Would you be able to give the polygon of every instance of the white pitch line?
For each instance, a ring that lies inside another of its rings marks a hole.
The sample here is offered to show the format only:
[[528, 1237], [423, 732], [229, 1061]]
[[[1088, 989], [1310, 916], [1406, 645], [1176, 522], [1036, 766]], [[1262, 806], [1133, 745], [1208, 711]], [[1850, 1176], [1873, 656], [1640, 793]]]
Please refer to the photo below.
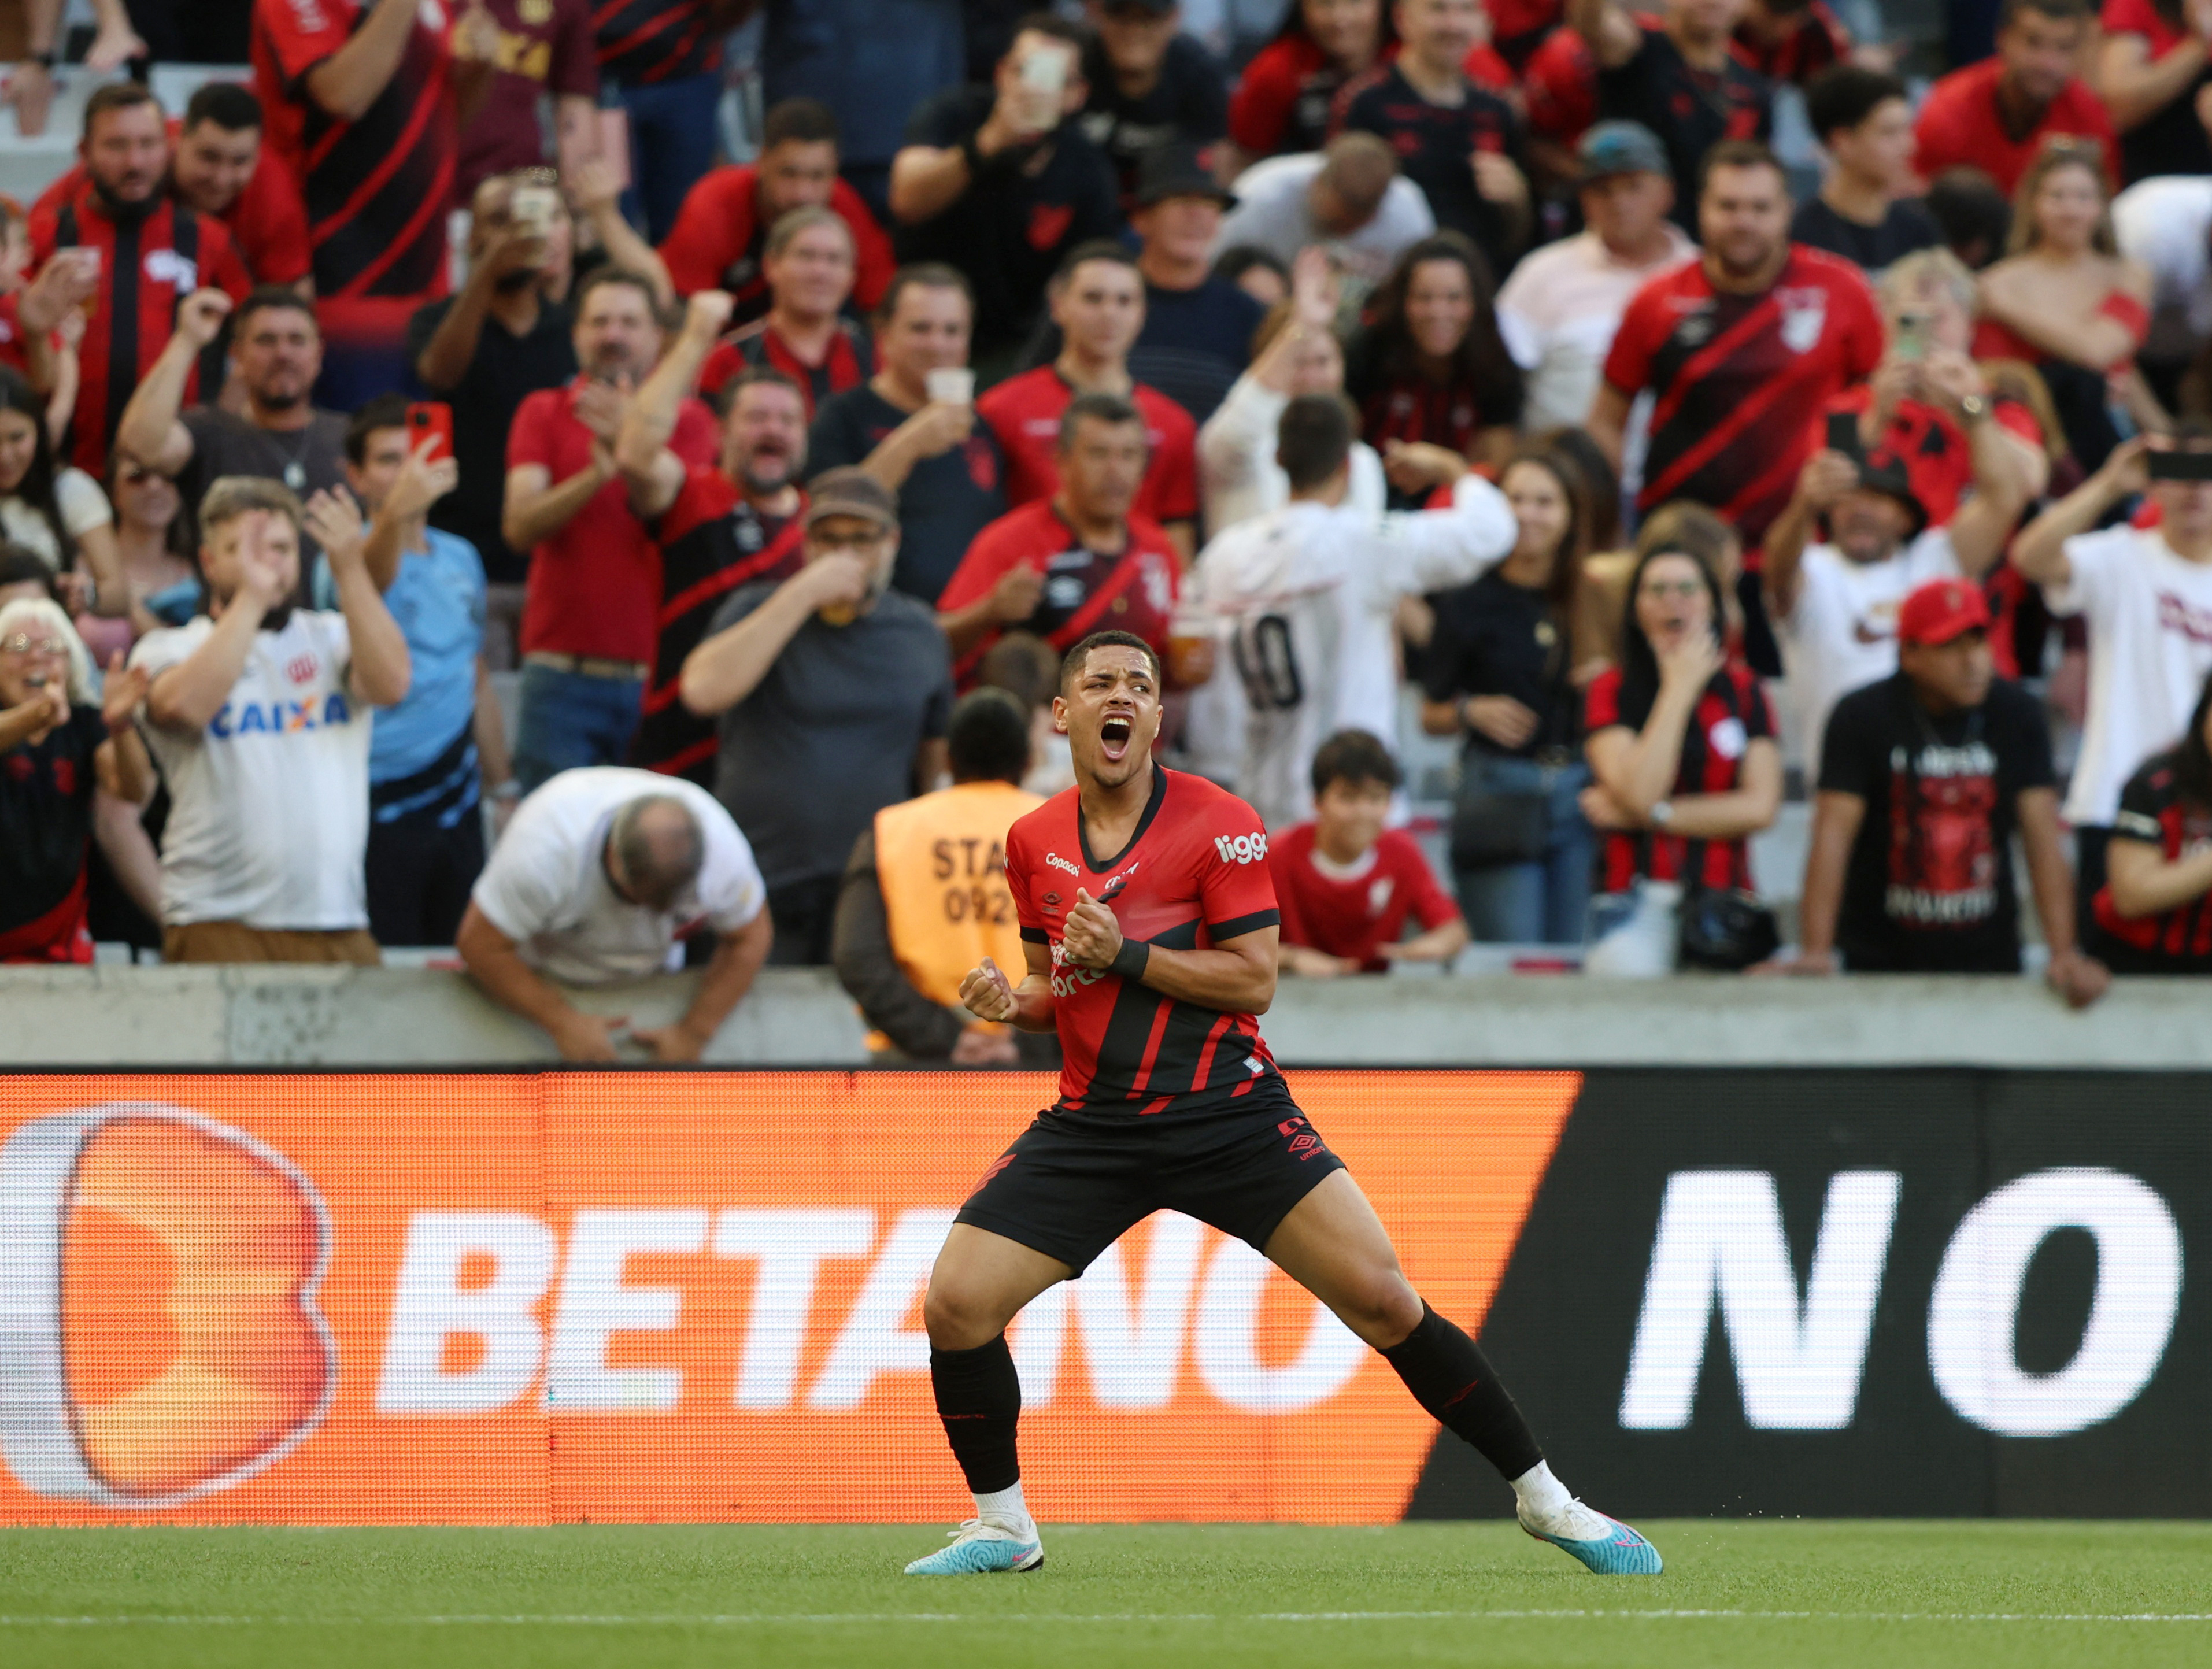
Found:
[[2212, 1613], [1965, 1613], [1789, 1611], [1783, 1610], [1579, 1608], [1389, 1611], [1343, 1611], [1257, 1613], [773, 1613], [607, 1615], [535, 1614], [392, 1617], [253, 1617], [180, 1615], [50, 1616], [0, 1614], [0, 1626], [56, 1628], [159, 1626], [237, 1628], [317, 1627], [684, 1627], [878, 1625], [918, 1623], [1062, 1624], [1543, 1620], [1648, 1620], [1979, 1623], [2212, 1623]]

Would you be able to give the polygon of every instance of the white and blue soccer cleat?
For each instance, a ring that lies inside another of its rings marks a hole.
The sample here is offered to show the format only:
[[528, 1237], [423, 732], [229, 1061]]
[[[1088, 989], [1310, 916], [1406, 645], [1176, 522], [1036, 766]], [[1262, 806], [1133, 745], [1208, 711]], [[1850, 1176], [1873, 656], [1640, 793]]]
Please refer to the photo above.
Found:
[[1659, 1575], [1664, 1567], [1656, 1548], [1638, 1531], [1576, 1501], [1565, 1512], [1549, 1517], [1553, 1528], [1538, 1527], [1523, 1511], [1517, 1514], [1522, 1529], [1532, 1537], [1561, 1548], [1596, 1575]]
[[945, 1575], [1031, 1571], [1042, 1568], [1044, 1557], [1034, 1524], [1019, 1532], [984, 1519], [966, 1520], [952, 1535], [951, 1545], [938, 1552], [909, 1563], [904, 1569], [908, 1575]]

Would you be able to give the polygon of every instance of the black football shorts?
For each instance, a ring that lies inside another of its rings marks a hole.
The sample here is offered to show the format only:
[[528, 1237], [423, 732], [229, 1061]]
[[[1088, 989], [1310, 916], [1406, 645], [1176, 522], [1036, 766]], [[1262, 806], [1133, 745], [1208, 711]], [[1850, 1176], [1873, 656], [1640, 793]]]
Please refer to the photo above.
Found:
[[1156, 1210], [1176, 1210], [1261, 1249], [1292, 1208], [1324, 1178], [1344, 1166], [1293, 1102], [1280, 1076], [1269, 1072], [1248, 1093], [1212, 1108], [1108, 1118], [1051, 1110], [1043, 1111], [994, 1165], [960, 1211], [957, 1221], [1004, 1236], [1066, 1264], [1079, 1274], [1109, 1245]]

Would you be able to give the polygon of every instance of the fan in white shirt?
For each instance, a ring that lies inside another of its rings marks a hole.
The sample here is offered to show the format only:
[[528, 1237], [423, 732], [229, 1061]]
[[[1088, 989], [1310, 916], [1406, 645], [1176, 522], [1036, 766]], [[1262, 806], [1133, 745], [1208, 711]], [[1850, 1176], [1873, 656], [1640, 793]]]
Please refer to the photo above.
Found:
[[[2153, 446], [2140, 438], [2121, 445], [2083, 485], [2039, 516], [2015, 541], [2012, 559], [2025, 578], [2041, 586], [2054, 612], [2083, 617], [2087, 634], [2088, 693], [2082, 743], [2064, 810], [2078, 834], [2110, 830], [2125, 782], [2150, 755], [2172, 745], [2182, 733], [2212, 665], [2212, 480], [2160, 478], [2152, 472], [2177, 466], [2155, 460], [2177, 450], [2195, 467], [2212, 469], [2212, 428], [2185, 422], [2173, 440]], [[2160, 515], [2158, 526], [2094, 528], [2126, 499], [2145, 489]], [[2085, 850], [2084, 866], [2093, 880], [2101, 865]]]
[[276, 938], [260, 944], [256, 959], [325, 960], [307, 937], [365, 933], [370, 707], [394, 705], [406, 695], [412, 671], [404, 634], [383, 602], [366, 555], [368, 532], [351, 514], [352, 537], [325, 546], [342, 608], [337, 612], [293, 610], [287, 602], [297, 587], [303, 508], [288, 488], [258, 477], [225, 476], [213, 482], [198, 508], [209, 611], [182, 628], [150, 632], [137, 644], [130, 664], [149, 674], [147, 738], [174, 803], [161, 844], [165, 955], [169, 960], [218, 959], [222, 939], [183, 931], [206, 924], [228, 924]]
[[685, 938], [704, 927], [719, 937], [686, 1015], [671, 1026], [631, 1031], [632, 1040], [663, 1061], [695, 1061], [751, 985], [770, 948], [772, 930], [763, 881], [745, 836], [714, 795], [682, 779], [626, 767], [574, 768], [557, 774], [523, 802], [477, 881], [455, 942], [467, 968], [495, 1001], [545, 1028], [567, 1060], [617, 1059], [613, 1036], [626, 1023], [577, 1010], [550, 980], [595, 986], [641, 980], [684, 966]]
[[1518, 531], [1513, 514], [1498, 489], [1472, 474], [1461, 476], [1448, 509], [1375, 516], [1350, 501], [1352, 423], [1345, 402], [1332, 395], [1308, 395], [1290, 401], [1280, 424], [1278, 458], [1288, 477], [1291, 499], [1282, 508], [1237, 525], [1208, 543], [1193, 573], [1190, 591], [1226, 636], [1249, 707], [1240, 793], [1273, 829], [1310, 816], [1310, 763], [1322, 738], [1346, 728], [1388, 737], [1396, 731], [1398, 670], [1393, 633], [1394, 610], [1401, 597], [1467, 584], [1511, 550]]
[[[1973, 387], [1931, 388], [1935, 398], [1946, 398], [1970, 436], [1975, 490], [1944, 528], [1929, 528], [1901, 460], [1884, 448], [1860, 458], [1824, 448], [1806, 464], [1790, 503], [1765, 536], [1762, 580], [1770, 616], [1774, 622], [1798, 728], [1796, 752], [1810, 780], [1817, 780], [1826, 723], [1841, 696], [1895, 673], [1899, 665], [1896, 631], [1899, 608], [1908, 593], [1929, 580], [1962, 577], [1978, 580], [1996, 563], [2023, 506], [2011, 452], [1969, 363], [1958, 376], [1976, 378]], [[1817, 524], [1826, 519], [1830, 542], [1810, 543]]]

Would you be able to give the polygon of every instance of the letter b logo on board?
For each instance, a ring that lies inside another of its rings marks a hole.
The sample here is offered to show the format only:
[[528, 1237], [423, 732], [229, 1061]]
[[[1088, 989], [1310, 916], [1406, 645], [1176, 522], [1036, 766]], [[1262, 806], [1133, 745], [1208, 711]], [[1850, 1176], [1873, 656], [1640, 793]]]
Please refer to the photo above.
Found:
[[118, 1102], [22, 1124], [0, 1148], [0, 1457], [23, 1486], [44, 1496], [123, 1508], [168, 1507], [231, 1487], [286, 1454], [319, 1424], [337, 1387], [336, 1347], [314, 1300], [331, 1246], [327, 1211], [311, 1183], [289, 1159], [244, 1132], [166, 1105]]

